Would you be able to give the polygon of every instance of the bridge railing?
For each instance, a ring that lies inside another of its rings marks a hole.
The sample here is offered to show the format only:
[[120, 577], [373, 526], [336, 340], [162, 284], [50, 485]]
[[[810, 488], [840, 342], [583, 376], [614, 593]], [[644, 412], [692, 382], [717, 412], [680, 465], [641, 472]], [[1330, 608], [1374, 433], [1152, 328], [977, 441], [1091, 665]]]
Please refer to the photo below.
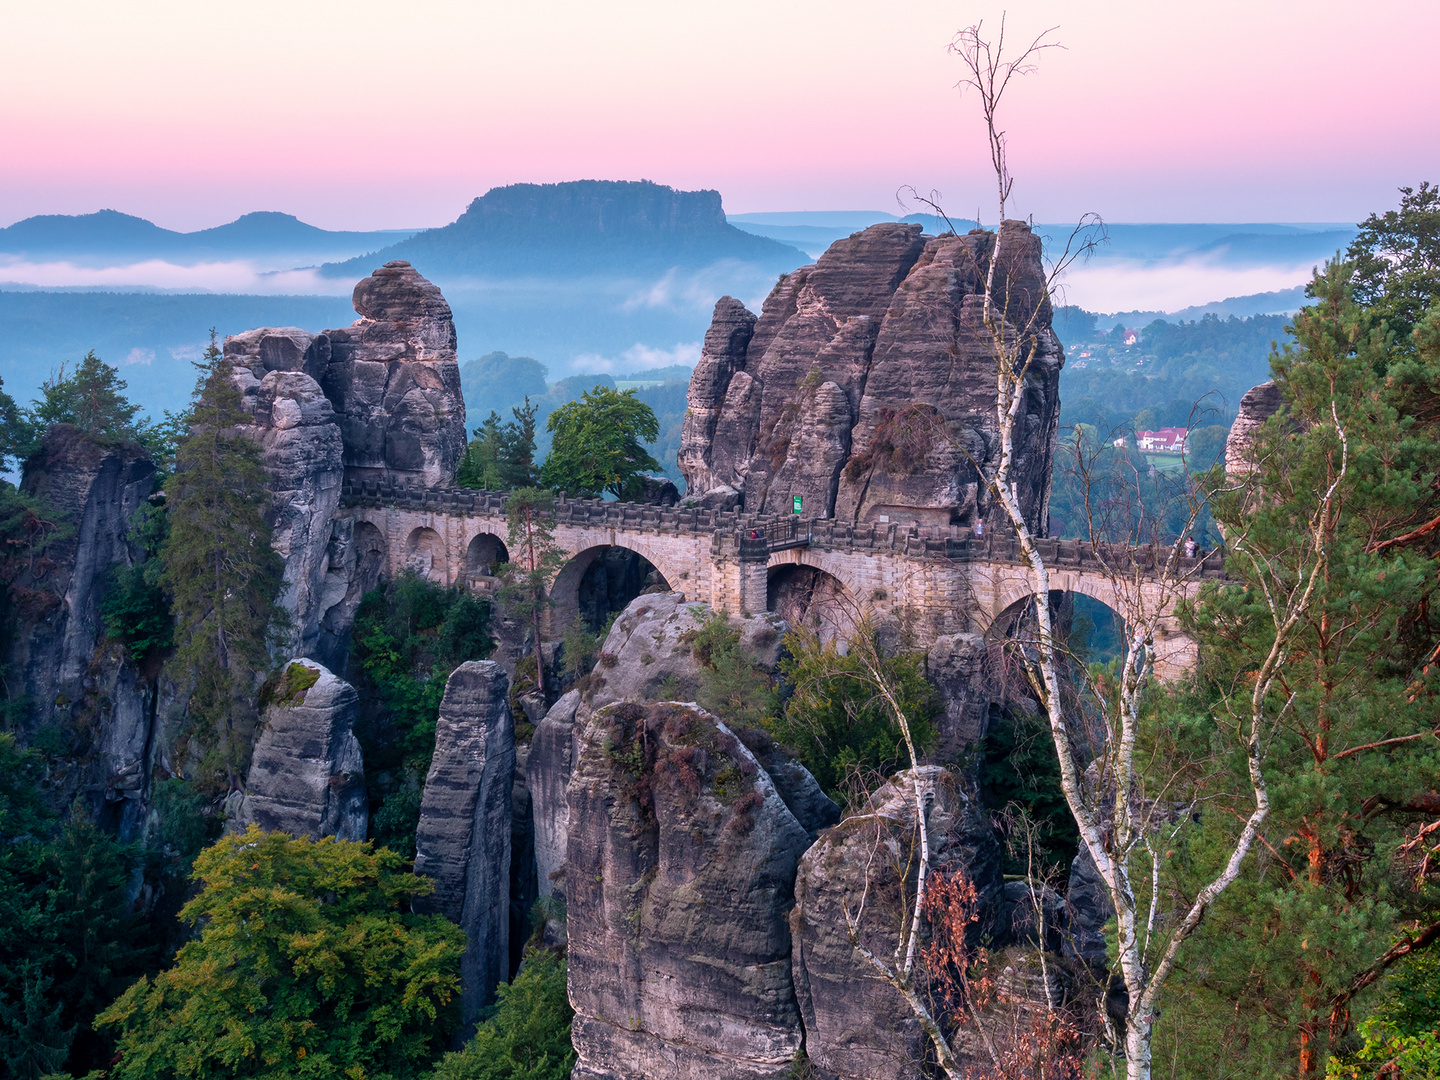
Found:
[[[977, 537], [971, 528], [960, 526], [903, 526], [897, 523], [848, 523], [831, 519], [802, 519], [793, 515], [767, 515], [699, 508], [663, 507], [633, 503], [556, 496], [556, 524], [710, 535], [714, 544], [737, 551], [741, 558], [758, 559], [788, 548], [807, 546], [824, 550], [885, 552], [913, 558], [941, 558], [957, 562], [1025, 564], [1017, 537], [999, 532]], [[507, 493], [457, 487], [426, 488], [398, 483], [391, 479], [348, 480], [341, 491], [344, 504], [432, 512], [460, 516], [503, 516]], [[1112, 545], [1049, 538], [1038, 541], [1040, 555], [1052, 569], [1109, 572], [1158, 571], [1169, 557], [1169, 547]], [[1224, 578], [1223, 553], [1217, 550], [1195, 558], [1179, 557], [1175, 571], [1183, 578]]]

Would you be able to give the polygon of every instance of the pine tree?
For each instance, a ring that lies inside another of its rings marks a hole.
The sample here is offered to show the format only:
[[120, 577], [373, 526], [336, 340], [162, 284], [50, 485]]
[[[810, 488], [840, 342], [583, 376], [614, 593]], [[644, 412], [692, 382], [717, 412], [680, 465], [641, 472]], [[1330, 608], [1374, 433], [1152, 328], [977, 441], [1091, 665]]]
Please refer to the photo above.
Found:
[[[1439, 590], [1436, 535], [1416, 535], [1440, 503], [1440, 443], [1435, 430], [1395, 404], [1417, 384], [1440, 390], [1440, 354], [1394, 362], [1376, 312], [1354, 303], [1350, 265], [1332, 263], [1310, 288], [1316, 301], [1293, 324], [1300, 349], [1274, 358], [1274, 367], [1287, 407], [1264, 427], [1252, 456], [1257, 468], [1214, 504], [1233, 554], [1226, 567], [1239, 583], [1212, 590], [1197, 607], [1192, 626], [1202, 645], [1202, 688], [1212, 695], [1206, 707], [1222, 716], [1232, 694], [1248, 694], [1254, 672], [1272, 647], [1273, 629], [1262, 613], [1264, 590], [1289, 589], [1318, 558], [1315, 601], [1302, 617], [1268, 708], [1274, 726], [1267, 757], [1272, 812], [1262, 831], [1261, 873], [1237, 883], [1215, 916], [1203, 950], [1191, 959], [1199, 1013], [1261, 1022], [1247, 1035], [1259, 1045], [1279, 1040], [1301, 1080], [1320, 1076], [1326, 1053], [1348, 1029], [1354, 996], [1397, 939], [1440, 934], [1440, 889], [1402, 870], [1395, 857], [1418, 815], [1433, 817], [1440, 789], [1440, 675], [1435, 664], [1440, 628], [1432, 615]], [[1205, 829], [1188, 854], [1191, 868], [1202, 868], [1237, 822], [1225, 809], [1236, 778], [1221, 774], [1205, 795]], [[1222, 1035], [1235, 1053], [1243, 1042], [1239, 1030]], [[1194, 884], [1181, 876], [1174, 888], [1182, 897]], [[1329, 490], [1336, 496], [1322, 505], [1316, 493]]]
[[176, 450], [175, 471], [165, 484], [171, 531], [161, 552], [176, 621], [175, 640], [179, 643], [172, 662], [177, 681], [190, 686], [186, 740], [200, 743], [210, 754], [205, 770], [212, 779], [222, 770], [232, 774], [239, 764], [254, 711], [255, 675], [269, 666], [268, 648], [286, 617], [275, 601], [284, 564], [271, 545], [271, 530], [262, 513], [270, 498], [259, 445], [235, 429], [248, 421], [229, 363], [221, 354], [212, 332], [193, 399], [191, 430]]
[[110, 441], [134, 437], [136, 433], [135, 417], [140, 408], [125, 397], [126, 383], [115, 368], [105, 363], [91, 349], [81, 360], [73, 372], [67, 376], [65, 366], [41, 384], [42, 398], [33, 403], [31, 414], [38, 437], [53, 423], [70, 423], [91, 438]]
[[508, 549], [511, 559], [496, 570], [504, 582], [499, 593], [500, 602], [514, 618], [531, 621], [534, 637], [534, 659], [536, 667], [536, 688], [544, 692], [544, 669], [541, 632], [542, 614], [551, 604], [547, 590], [554, 577], [565, 564], [568, 558], [554, 541], [553, 528], [554, 501], [551, 493], [537, 488], [521, 488], [512, 492], [506, 503], [508, 523]]
[[457, 474], [457, 483], [461, 486], [497, 491], [508, 491], [516, 488], [534, 486], [539, 476], [534, 461], [536, 442], [535, 432], [538, 404], [532, 404], [527, 396], [524, 406], [512, 407], [512, 421], [502, 421], [498, 412], [492, 411], [480, 427], [475, 430]]

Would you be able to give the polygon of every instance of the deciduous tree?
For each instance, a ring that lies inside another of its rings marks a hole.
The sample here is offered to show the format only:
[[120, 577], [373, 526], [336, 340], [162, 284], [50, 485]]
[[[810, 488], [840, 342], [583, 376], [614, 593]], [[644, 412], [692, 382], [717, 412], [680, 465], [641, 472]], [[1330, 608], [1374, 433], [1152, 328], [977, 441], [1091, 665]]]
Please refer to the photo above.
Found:
[[405, 1080], [424, 1074], [455, 1028], [459, 995], [458, 965], [466, 943], [463, 931], [440, 916], [409, 914], [411, 900], [431, 890], [432, 882], [406, 872], [402, 856], [358, 842], [299, 839], [250, 827], [245, 833], [224, 838], [199, 856], [193, 869], [201, 891], [180, 913], [198, 933], [178, 951], [173, 966], [152, 978], [142, 978], [101, 1014], [96, 1023], [117, 1032], [120, 1052], [110, 1075], [115, 1080], [227, 1077]]
[[596, 497], [606, 491], [618, 498], [635, 497], [639, 475], [663, 468], [641, 444], [657, 440], [660, 431], [654, 412], [637, 398], [634, 391], [619, 391], [599, 386], [550, 414], [546, 429], [553, 434], [552, 448], [541, 470], [542, 484], [573, 496]]

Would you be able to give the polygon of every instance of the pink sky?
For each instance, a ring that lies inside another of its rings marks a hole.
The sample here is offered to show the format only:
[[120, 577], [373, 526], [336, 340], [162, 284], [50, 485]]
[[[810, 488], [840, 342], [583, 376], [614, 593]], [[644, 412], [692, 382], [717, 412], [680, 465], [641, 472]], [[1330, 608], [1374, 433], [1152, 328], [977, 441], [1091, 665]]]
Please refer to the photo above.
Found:
[[[491, 185], [586, 178], [651, 179], [685, 188], [718, 187], [728, 210], [894, 209], [900, 185], [940, 189], [954, 214], [994, 216], [974, 100], [953, 89], [961, 70], [944, 49], [956, 29], [982, 16], [998, 25], [1000, 4], [745, 0], [730, 3], [447, 0], [259, 0], [223, 5], [176, 0], [53, 0], [10, 6], [0, 18], [0, 226], [33, 214], [120, 209], [181, 230], [217, 225], [251, 209], [282, 209], [328, 229], [441, 225]], [[1214, 0], [1201, 4], [1035, 0], [1013, 7], [1009, 28], [1016, 39], [1056, 24], [1067, 51], [1048, 52], [1038, 73], [1016, 83], [1006, 111], [1019, 212], [1056, 222], [1093, 209], [1112, 221], [1350, 221], [1396, 202], [1395, 187], [1440, 178], [1440, 81], [1431, 52], [1440, 36], [1440, 2], [1414, 0]]]

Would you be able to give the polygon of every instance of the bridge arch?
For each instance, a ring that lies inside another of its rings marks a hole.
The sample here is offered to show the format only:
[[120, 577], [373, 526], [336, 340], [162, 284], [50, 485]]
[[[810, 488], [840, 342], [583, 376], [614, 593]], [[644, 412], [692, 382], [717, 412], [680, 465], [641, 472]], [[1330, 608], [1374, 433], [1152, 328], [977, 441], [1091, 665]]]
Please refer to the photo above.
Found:
[[467, 540], [464, 567], [465, 576], [469, 580], [494, 577], [496, 566], [509, 560], [509, 553], [503, 540], [493, 532], [477, 532]]
[[421, 577], [445, 585], [447, 577], [447, 564], [443, 539], [435, 529], [428, 526], [418, 526], [410, 532], [405, 543], [405, 566]]
[[550, 614], [550, 636], [558, 636], [580, 616], [593, 632], [599, 630], [610, 612], [619, 610], [653, 584], [659, 584], [669, 592], [681, 578], [664, 557], [638, 538], [625, 537], [626, 543], [596, 543], [574, 552], [548, 588], [553, 604]]
[[[1147, 605], [1159, 602], [1159, 596], [1123, 595], [1132, 585], [1127, 582], [1119, 585], [1104, 575], [1070, 571], [1051, 572], [1051, 595], [1069, 593], [1084, 595], [1108, 608], [1123, 628], [1126, 610], [1135, 611], [1135, 602]], [[1174, 679], [1193, 669], [1198, 657], [1198, 644], [1180, 628], [1173, 615], [1173, 604], [1178, 597], [1170, 596], [1169, 610], [1163, 611], [1157, 625], [1155, 672], [1160, 679]], [[1029, 574], [1024, 568], [1017, 567], [1002, 579], [993, 583], [993, 598], [988, 618], [980, 629], [988, 636], [1008, 633], [1006, 623], [1013, 619], [1018, 610], [1036, 597]]]
[[828, 553], [796, 548], [778, 552], [771, 556], [767, 567], [766, 609], [783, 617], [793, 626], [809, 626], [827, 640], [850, 633], [860, 613], [863, 599], [848, 565]]

